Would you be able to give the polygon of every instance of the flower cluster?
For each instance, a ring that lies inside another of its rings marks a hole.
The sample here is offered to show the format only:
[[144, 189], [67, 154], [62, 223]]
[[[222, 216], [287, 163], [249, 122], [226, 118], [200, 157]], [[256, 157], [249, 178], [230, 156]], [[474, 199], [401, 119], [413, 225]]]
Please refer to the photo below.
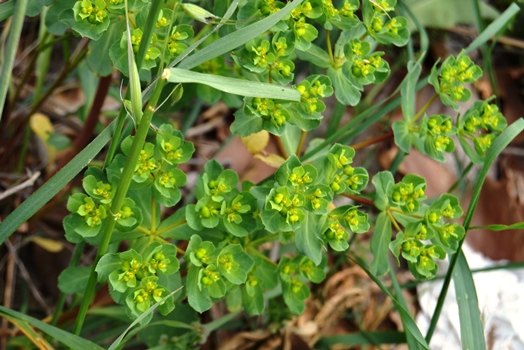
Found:
[[[166, 277], [175, 274], [179, 269], [179, 262], [176, 256], [176, 246], [169, 244], [164, 244], [153, 242], [140, 254], [133, 249], [117, 254], [107, 254], [102, 257], [96, 268], [100, 282], [109, 279], [111, 293], [115, 299], [124, 301], [132, 316], [137, 317], [148, 309], [153, 304], [161, 301], [169, 295], [168, 285], [172, 288], [172, 284], [167, 282]], [[161, 314], [166, 315], [174, 309], [173, 297], [169, 297], [160, 304], [158, 308]]]
[[[438, 266], [434, 259], [444, 259], [446, 255], [455, 253], [460, 241], [464, 237], [465, 231], [463, 227], [450, 221], [461, 217], [463, 212], [456, 197], [449, 194], [442, 195], [428, 206], [424, 201], [426, 184], [424, 179], [415, 175], [406, 175], [398, 184], [393, 184], [393, 178], [390, 173], [382, 173], [373, 179], [375, 186], [386, 190], [385, 193], [381, 191], [375, 199], [376, 205], [387, 214], [387, 225], [380, 228], [385, 231], [384, 227], [395, 226], [399, 231], [389, 247], [399, 262], [400, 255], [408, 262], [408, 266], [413, 275], [419, 279], [427, 279], [434, 278], [438, 271]], [[377, 238], [381, 232], [376, 232]], [[382, 203], [387, 203], [385, 207]]]
[[457, 102], [463, 102], [468, 101], [471, 96], [471, 92], [463, 85], [469, 84], [474, 82], [482, 76], [482, 71], [480, 67], [474, 64], [470, 58], [463, 51], [456, 57], [450, 56], [442, 63], [440, 75], [437, 70], [437, 62], [433, 67], [429, 78], [429, 82], [434, 88], [439, 95], [442, 102], [446, 105], [458, 110], [458, 106]]
[[[474, 160], [479, 158], [482, 159], [485, 155], [495, 137], [503, 131], [507, 126], [507, 122], [503, 115], [499, 112], [498, 107], [494, 104], [490, 104], [489, 101], [476, 101], [473, 105], [460, 120], [458, 124], [460, 139], [461, 143], [467, 154]], [[470, 147], [468, 141], [473, 142], [474, 150]]]

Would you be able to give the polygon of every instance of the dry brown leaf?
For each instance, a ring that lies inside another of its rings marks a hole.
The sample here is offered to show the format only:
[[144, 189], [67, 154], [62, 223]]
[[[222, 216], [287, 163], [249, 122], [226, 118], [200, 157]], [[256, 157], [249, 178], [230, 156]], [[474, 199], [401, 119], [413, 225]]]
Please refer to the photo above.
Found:
[[265, 130], [261, 131], [242, 138], [242, 141], [247, 150], [253, 155], [255, 155], [263, 151], [267, 145], [269, 141], [269, 133]]

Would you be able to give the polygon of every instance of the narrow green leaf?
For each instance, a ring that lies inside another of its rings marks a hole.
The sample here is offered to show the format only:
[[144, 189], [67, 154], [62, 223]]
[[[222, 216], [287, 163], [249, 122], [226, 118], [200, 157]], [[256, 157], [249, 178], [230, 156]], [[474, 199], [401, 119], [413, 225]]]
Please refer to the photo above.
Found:
[[279, 11], [265, 18], [215, 41], [201, 50], [183, 60], [178, 66], [179, 68], [190, 69], [195, 67], [205, 62], [230, 51], [257, 37], [268, 30], [286, 16], [303, 1], [301, 0], [295, 0]]
[[58, 279], [58, 288], [64, 293], [68, 294], [79, 293], [84, 291], [87, 284], [91, 267], [87, 266], [82, 267], [75, 266], [66, 268], [61, 274]]
[[381, 276], [388, 272], [390, 266], [389, 261], [389, 245], [391, 241], [392, 234], [391, 221], [386, 212], [381, 212], [377, 218], [375, 229], [372, 236], [370, 249], [374, 256], [371, 266], [371, 270], [374, 275]]
[[22, 28], [24, 22], [26, 9], [28, 4], [28, 0], [16, 0], [13, 18], [9, 32], [8, 37], [7, 45], [4, 52], [0, 78], [0, 120], [1, 120], [8, 90], [10, 83], [14, 61], [20, 39]]
[[456, 267], [453, 273], [453, 279], [457, 298], [457, 302], [459, 309], [460, 329], [462, 346], [463, 349], [486, 349], [486, 343], [484, 337], [482, 317], [479, 308], [477, 295], [474, 282], [471, 271], [463, 252], [459, 250]]
[[12, 0], [7, 1], [7, 2], [0, 4], [0, 22], [2, 22], [13, 14], [15, 6], [15, 2]]
[[327, 348], [337, 344], [346, 345], [370, 345], [393, 344], [398, 344], [405, 343], [406, 341], [405, 333], [396, 331], [378, 331], [376, 332], [362, 332], [351, 334], [327, 336], [322, 338], [315, 344], [315, 348], [319, 349], [324, 347]]
[[16, 311], [0, 306], [0, 315], [2, 315], [6, 318], [11, 318], [25, 322], [26, 322], [39, 329], [68, 347], [73, 349], [98, 350], [102, 350], [103, 348], [87, 340], [58, 328], [54, 327], [32, 317]]
[[408, 66], [409, 78], [407, 78], [401, 90], [401, 105], [403, 117], [406, 122], [410, 122], [415, 116], [416, 91], [416, 87], [421, 71], [421, 66], [419, 62], [409, 61]]
[[390, 291], [381, 281], [376, 275], [372, 273], [364, 261], [359, 258], [353, 261], [355, 261], [368, 275], [379, 287], [387, 296], [391, 298], [401, 317], [405, 328], [405, 332], [410, 332], [418, 344], [417, 349], [430, 349], [426, 341], [420, 332], [411, 314], [401, 304]]
[[519, 6], [515, 3], [513, 3], [484, 30], [466, 49], [466, 52], [470, 52], [476, 49], [481, 46], [498, 33], [501, 29], [505, 27], [520, 10]]
[[87, 146], [72, 160], [54, 176], [37, 190], [8, 216], [0, 225], [0, 245], [17, 229], [60, 191], [66, 183], [70, 181], [92, 160], [111, 138], [114, 128], [114, 122], [107, 127]]
[[512, 225], [497, 224], [478, 226], [472, 226], [469, 228], [470, 230], [481, 229], [485, 229], [493, 231], [513, 230], [514, 229], [524, 229], [524, 222], [519, 222], [521, 223], [510, 224]]
[[142, 314], [123, 332], [111, 345], [108, 349], [109, 350], [113, 350], [117, 349], [122, 342], [127, 333], [136, 325], [142, 321], [142, 320], [148, 316], [159, 306], [163, 303], [169, 298], [182, 289], [184, 287], [181, 287], [176, 290], [172, 292], [167, 295], [161, 300], [154, 304], [150, 307]]
[[233, 94], [244, 96], [277, 99], [283, 100], [300, 101], [300, 94], [298, 90], [272, 84], [251, 81], [195, 72], [184, 69], [176, 68], [169, 68], [164, 70], [163, 74], [163, 78], [172, 83], [198, 83], [210, 86], [218, 90]]

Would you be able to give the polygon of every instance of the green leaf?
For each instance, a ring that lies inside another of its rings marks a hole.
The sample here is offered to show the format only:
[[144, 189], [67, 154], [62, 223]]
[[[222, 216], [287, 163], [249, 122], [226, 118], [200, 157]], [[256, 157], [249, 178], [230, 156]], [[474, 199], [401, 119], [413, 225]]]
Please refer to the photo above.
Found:
[[[409, 61], [408, 64], [408, 77], [405, 82], [401, 89], [401, 105], [403, 117], [405, 122], [411, 122], [415, 116], [416, 94], [416, 87], [421, 71], [421, 66], [419, 62]], [[407, 151], [404, 152], [408, 153]]]
[[296, 54], [301, 60], [310, 62], [319, 67], [320, 68], [327, 68], [331, 67], [331, 61], [329, 56], [327, 52], [315, 44], [311, 44], [308, 50], [304, 51], [300, 50], [296, 50]]
[[296, 101], [300, 101], [300, 94], [296, 89], [288, 88], [272, 84], [251, 81], [210, 74], [201, 73], [178, 68], [170, 68], [164, 70], [162, 77], [169, 82], [176, 83], [198, 83], [207, 85], [223, 92], [244, 96]]
[[231, 132], [241, 137], [245, 137], [257, 132], [261, 131], [263, 128], [263, 119], [258, 116], [254, 114], [248, 114], [247, 116], [241, 108], [234, 113], [235, 119], [231, 126]]
[[486, 349], [486, 344], [484, 334], [483, 318], [480, 312], [476, 290], [471, 271], [463, 252], [459, 250], [458, 255], [457, 266], [453, 273], [453, 278], [459, 312], [461, 340], [463, 349]]
[[91, 266], [82, 267], [72, 266], [62, 271], [58, 279], [58, 287], [63, 293], [67, 294], [82, 293], [86, 288], [91, 269]]
[[349, 105], [353, 106], [357, 105], [360, 100], [361, 95], [359, 90], [353, 85], [343, 72], [341, 68], [337, 69], [329, 67], [326, 72], [332, 81], [335, 89], [335, 93], [337, 100], [341, 103], [345, 105]]
[[209, 294], [206, 288], [200, 289], [199, 286], [199, 275], [200, 267], [193, 265], [191, 265], [188, 271], [186, 282], [186, 286], [188, 298], [189, 305], [195, 310], [200, 313], [208, 310], [211, 308], [212, 304]]
[[102, 257], [99, 261], [95, 269], [98, 274], [98, 282], [105, 282], [110, 274], [117, 270], [121, 269], [121, 264], [122, 260], [118, 254], [112, 253], [114, 254], [107, 254]]
[[373, 177], [372, 182], [376, 189], [374, 201], [375, 206], [380, 210], [385, 211], [389, 204], [389, 199], [391, 195], [394, 183], [394, 179], [392, 173], [387, 171], [384, 171], [377, 174]]
[[54, 1], [52, 0], [30, 0], [28, 4], [26, 11], [26, 15], [32, 17], [37, 16], [40, 12], [43, 6], [48, 6]]
[[304, 254], [312, 260], [317, 266], [321, 263], [322, 257], [322, 242], [317, 235], [318, 227], [318, 220], [317, 215], [310, 212], [306, 210], [304, 221], [301, 223], [300, 228], [295, 231], [295, 244], [298, 251]]
[[371, 271], [374, 275], [379, 276], [383, 275], [388, 272], [390, 266], [388, 252], [392, 234], [392, 223], [386, 212], [382, 212], [377, 216], [376, 224], [370, 244], [370, 249], [374, 256], [371, 266]]
[[113, 71], [113, 64], [109, 55], [110, 49], [114, 42], [119, 42], [122, 33], [125, 29], [125, 20], [115, 20], [116, 23], [111, 25], [98, 41], [92, 41], [90, 44], [90, 48], [86, 58], [86, 62], [90, 70], [98, 76], [105, 76], [110, 75]]
[[264, 299], [263, 292], [259, 284], [252, 286], [248, 283], [241, 287], [242, 303], [247, 313], [251, 315], [260, 315], [264, 310]]
[[408, 123], [405, 121], [397, 121], [393, 123], [392, 128], [394, 135], [395, 144], [405, 153], [409, 153], [412, 145], [411, 135], [410, 135]]
[[8, 320], [16, 322], [19, 321], [26, 322], [41, 330], [52, 338], [57, 340], [68, 347], [74, 349], [97, 350], [102, 350], [103, 348], [90, 341], [63, 330], [47, 324], [41, 321], [29, 316], [2, 306], [0, 306], [0, 315]]
[[245, 253], [241, 245], [237, 244], [231, 244], [222, 249], [217, 258], [218, 266], [221, 273], [224, 277], [232, 283], [238, 285], [243, 283], [247, 280], [247, 275], [253, 266], [254, 262], [249, 255]]

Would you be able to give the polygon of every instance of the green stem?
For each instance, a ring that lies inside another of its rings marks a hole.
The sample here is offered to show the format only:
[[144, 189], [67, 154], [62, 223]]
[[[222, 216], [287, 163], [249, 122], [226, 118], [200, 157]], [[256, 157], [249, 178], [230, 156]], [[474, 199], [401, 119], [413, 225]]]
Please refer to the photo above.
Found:
[[279, 237], [279, 233], [274, 233], [260, 238], [252, 241], [247, 244], [251, 247], [255, 247], [270, 241], [275, 241], [275, 239]]
[[332, 46], [330, 38], [330, 31], [326, 29], [325, 31], [326, 37], [327, 51], [330, 57], [330, 59], [333, 66], [335, 63], [334, 55], [333, 53]]
[[307, 131], [302, 131], [301, 135], [296, 151], [296, 155], [299, 156], [300, 156], [301, 152], [302, 152], [303, 148], [307, 135]]
[[16, 54], [25, 17], [25, 14], [28, 2], [27, 0], [17, 0], [15, 3], [15, 9], [14, 11], [12, 25], [10, 29], [9, 38], [7, 44], [5, 57], [2, 63], [2, 68], [0, 76], [0, 122], [1, 120], [3, 111], [10, 82]]
[[269, 258], [256, 249], [256, 248], [249, 246], [248, 249], [249, 251], [258, 256], [267, 262], [274, 266], [278, 266], [278, 264], [269, 259]]
[[439, 96], [436, 92], [426, 103], [418, 112], [413, 119], [409, 122], [408, 127], [409, 127], [419, 119], [431, 105], [436, 99]]
[[388, 210], [386, 210], [386, 213], [392, 222], [394, 227], [395, 227], [398, 232], [400, 232], [402, 231], [400, 227], [391, 213], [391, 212], [388, 207]]
[[149, 105], [150, 108], [146, 108], [139, 124], [137, 132], [132, 144], [131, 149], [125, 164], [112, 204], [110, 214], [103, 222], [101, 230], [102, 239], [94, 262], [92, 268], [82, 303], [80, 307], [74, 329], [74, 334], [79, 335], [86, 316], [89, 305], [94, 294], [97, 278], [97, 274], [95, 270], [97, 264], [101, 257], [106, 254], [116, 222], [115, 220], [111, 220], [112, 216], [111, 213], [118, 213], [120, 210], [133, 176], [136, 165], [141, 151], [145, 142], [153, 114], [154, 108], [158, 101], [165, 81], [161, 79], [156, 83]]
[[156, 200], [153, 196], [151, 199], [151, 232], [156, 232]]
[[157, 232], [156, 230], [156, 234], [159, 235], [172, 229], [187, 223], [186, 219], [183, 219], [173, 224], [158, 230]]

